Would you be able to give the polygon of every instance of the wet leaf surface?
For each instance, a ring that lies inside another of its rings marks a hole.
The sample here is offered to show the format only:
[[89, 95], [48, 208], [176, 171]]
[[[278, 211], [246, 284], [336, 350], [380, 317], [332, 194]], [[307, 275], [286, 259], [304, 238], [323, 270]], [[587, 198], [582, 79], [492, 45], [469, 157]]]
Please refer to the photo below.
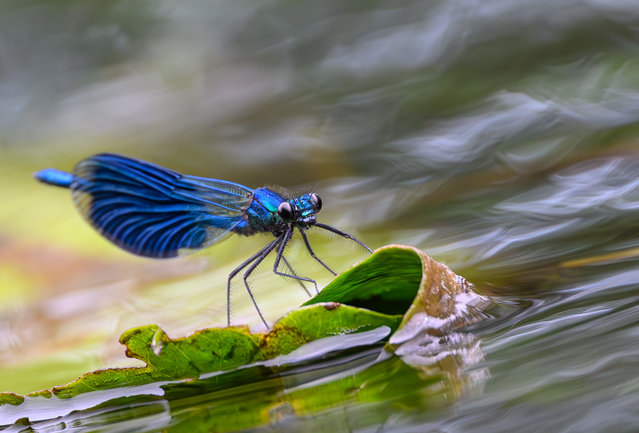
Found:
[[[269, 333], [250, 333], [247, 327], [212, 328], [198, 331], [188, 337], [172, 339], [156, 324], [132, 328], [121, 335], [120, 343], [126, 346], [126, 356], [144, 361], [145, 366], [99, 370], [89, 373], [66, 385], [32, 393], [25, 397], [9, 393], [0, 394], [0, 419], [2, 424], [8, 424], [26, 416], [32, 421], [49, 419], [52, 412], [61, 416], [70, 411], [63, 401], [76, 402], [70, 406], [87, 411], [88, 417], [104, 416], [104, 409], [125, 410], [131, 418], [154, 416], [166, 410], [151, 410], [149, 403], [161, 397], [170, 403], [171, 412], [184, 409], [184, 400], [229, 393], [243, 399], [251, 386], [277, 397], [287, 386], [284, 378], [299, 368], [310, 369], [303, 382], [321, 380], [321, 384], [288, 392], [285, 403], [262, 399], [239, 402], [225, 397], [225, 407], [232, 412], [243, 412], [243, 427], [285, 418], [290, 411], [308, 413], [329, 408], [333, 403], [319, 400], [348, 389], [360, 389], [356, 397], [358, 401], [376, 401], [383, 390], [361, 383], [382, 373], [380, 363], [390, 363], [403, 371], [400, 380], [406, 380], [405, 368], [416, 368], [436, 382], [443, 373], [449, 383], [445, 388], [458, 392], [462, 387], [454, 363], [440, 364], [441, 359], [460, 355], [460, 350], [447, 352], [453, 343], [477, 351], [473, 341], [457, 339], [453, 331], [482, 317], [479, 307], [487, 300], [474, 293], [466, 281], [415, 248], [398, 245], [391, 245], [379, 249], [370, 257], [338, 276], [317, 296], [278, 321]], [[205, 424], [220, 430], [239, 426], [226, 419], [211, 418], [208, 409], [200, 408]], [[439, 359], [423, 356], [425, 336], [436, 336], [441, 347], [427, 349], [444, 355]], [[338, 360], [335, 366], [353, 365], [349, 381], [335, 379], [344, 377], [344, 368], [334, 369], [326, 359]], [[147, 407], [150, 412], [140, 413], [141, 407]], [[453, 336], [449, 340], [440, 338], [446, 334]], [[317, 393], [318, 387], [331, 389]], [[406, 314], [395, 314], [401, 308]], [[225, 414], [235, 420], [234, 413]]]

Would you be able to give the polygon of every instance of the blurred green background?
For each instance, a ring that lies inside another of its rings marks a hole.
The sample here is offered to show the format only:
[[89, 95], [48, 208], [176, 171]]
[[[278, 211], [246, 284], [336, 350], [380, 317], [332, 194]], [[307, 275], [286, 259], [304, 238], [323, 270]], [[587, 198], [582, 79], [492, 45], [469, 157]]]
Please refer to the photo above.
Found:
[[[357, 236], [372, 247], [398, 242], [416, 246], [494, 295], [515, 305], [517, 311], [474, 332], [483, 347], [483, 366], [490, 371], [478, 394], [459, 401], [457, 413], [433, 411], [427, 419], [395, 413], [405, 428], [503, 431], [524, 424], [553, 431], [568, 429], [577, 418], [594, 430], [625, 431], [636, 425], [637, 382], [637, 254], [639, 246], [639, 4], [635, 1], [386, 1], [262, 2], [189, 0], [180, 2], [114, 1], [2, 1], [0, 9], [0, 391], [26, 392], [67, 382], [89, 369], [130, 364], [116, 338], [129, 327], [158, 322], [172, 338], [224, 323], [226, 275], [239, 263], [267, 242], [269, 237], [233, 238], [191, 257], [157, 262], [132, 256], [107, 243], [75, 211], [68, 191], [38, 184], [30, 175], [45, 166], [69, 170], [84, 157], [103, 151], [123, 153], [190, 174], [231, 180], [248, 186], [281, 185], [296, 191], [317, 190], [325, 204], [319, 219]], [[259, 302], [270, 321], [307, 299], [297, 286], [272, 275], [267, 263], [253, 280]], [[364, 256], [359, 249], [337, 238], [313, 234], [317, 252], [340, 271]], [[330, 276], [307, 257], [299, 241], [289, 249], [290, 260], [323, 285]], [[233, 322], [260, 326], [241, 285], [235, 284]]]

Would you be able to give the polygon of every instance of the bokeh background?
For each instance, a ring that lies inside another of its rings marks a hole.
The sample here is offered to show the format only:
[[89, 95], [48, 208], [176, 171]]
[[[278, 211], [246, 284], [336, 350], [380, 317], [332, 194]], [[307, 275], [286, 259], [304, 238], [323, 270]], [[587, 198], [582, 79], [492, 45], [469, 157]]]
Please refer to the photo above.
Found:
[[[158, 322], [172, 338], [224, 323], [226, 274], [268, 241], [269, 237], [233, 238], [193, 256], [165, 262], [130, 256], [99, 237], [74, 209], [69, 192], [39, 184], [30, 175], [41, 167], [70, 170], [84, 157], [103, 151], [123, 153], [195, 175], [226, 179], [250, 186], [281, 185], [296, 191], [317, 191], [325, 203], [319, 219], [357, 236], [373, 248], [390, 243], [413, 244], [475, 283], [480, 291], [510, 305], [503, 317], [473, 331], [481, 343], [487, 377], [480, 393], [454, 400], [454, 408], [418, 415], [397, 410], [394, 421], [408, 431], [509, 431], [522, 428], [573, 431], [632, 431], [639, 420], [639, 341], [639, 4], [636, 0], [352, 1], [112, 1], [106, 2], [5, 0], [0, 7], [0, 391], [27, 392], [67, 382], [90, 369], [135, 364], [124, 357], [117, 336], [132, 326]], [[252, 281], [267, 319], [274, 320], [306, 299], [300, 288], [271, 274], [267, 263]], [[317, 233], [311, 237], [318, 253], [340, 271], [365, 256], [355, 244]], [[295, 265], [323, 285], [331, 276], [306, 257], [300, 241], [288, 250]], [[242, 287], [235, 284], [232, 321], [260, 327]]]

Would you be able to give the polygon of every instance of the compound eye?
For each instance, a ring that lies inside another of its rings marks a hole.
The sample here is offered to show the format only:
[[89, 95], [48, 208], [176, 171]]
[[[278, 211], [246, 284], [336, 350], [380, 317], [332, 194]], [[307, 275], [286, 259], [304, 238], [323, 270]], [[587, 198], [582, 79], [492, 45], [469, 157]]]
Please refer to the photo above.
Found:
[[310, 197], [314, 204], [315, 208], [316, 212], [317, 211], [321, 210], [322, 206], [322, 201], [320, 197], [316, 194], [311, 192]]
[[288, 223], [293, 222], [295, 219], [295, 213], [293, 208], [289, 202], [283, 202], [279, 205], [278, 210], [278, 214], [282, 220]]

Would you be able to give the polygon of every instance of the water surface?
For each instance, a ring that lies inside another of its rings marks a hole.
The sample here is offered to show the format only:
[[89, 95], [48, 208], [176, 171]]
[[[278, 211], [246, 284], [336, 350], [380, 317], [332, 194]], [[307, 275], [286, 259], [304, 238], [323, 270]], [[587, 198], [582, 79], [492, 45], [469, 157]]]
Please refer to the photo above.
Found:
[[[169, 405], [166, 401], [124, 404], [122, 410], [136, 411], [127, 424], [101, 414], [93, 424], [64, 423], [68, 430], [132, 431], [187, 428], [184, 414], [194, 414], [193, 426], [210, 426], [216, 410], [237, 410], [248, 395], [273, 411], [272, 422], [256, 430], [307, 431], [635, 431], [638, 424], [639, 189], [639, 6], [636, 1], [452, 1], [424, 2], [187, 2], [86, 4], [82, 2], [5, 4], [0, 19], [0, 197], [0, 391], [26, 392], [63, 383], [90, 369], [127, 364], [116, 338], [129, 327], [158, 322], [173, 337], [223, 323], [226, 274], [269, 239], [231, 239], [205, 253], [169, 263], [133, 258], [102, 241], [76, 214], [67, 193], [35, 184], [29, 173], [49, 165], [68, 170], [82, 158], [98, 151], [122, 152], [192, 174], [227, 179], [251, 186], [278, 184], [302, 191], [316, 189], [325, 203], [319, 219], [353, 233], [373, 247], [398, 242], [416, 246], [475, 283], [479, 291], [497, 299], [496, 317], [474, 325], [463, 333], [469, 363], [458, 366], [464, 382], [452, 393], [438, 382], [396, 358], [377, 360], [379, 346], [310, 365], [307, 377], [294, 368], [283, 376], [260, 377], [252, 387], [207, 387]], [[268, 319], [272, 321], [305, 300], [303, 291], [270, 275], [268, 264], [254, 282]], [[317, 234], [312, 238], [317, 251], [340, 271], [362, 256], [357, 248]], [[375, 390], [376, 400], [331, 394], [330, 384], [361, 378]], [[260, 326], [240, 286], [234, 292], [234, 321]], [[306, 412], [281, 401], [304, 401], [303, 389], [324, 393], [328, 402]], [[322, 284], [330, 279], [305, 256], [300, 242], [289, 253]], [[312, 384], [299, 390], [292, 382]]]

